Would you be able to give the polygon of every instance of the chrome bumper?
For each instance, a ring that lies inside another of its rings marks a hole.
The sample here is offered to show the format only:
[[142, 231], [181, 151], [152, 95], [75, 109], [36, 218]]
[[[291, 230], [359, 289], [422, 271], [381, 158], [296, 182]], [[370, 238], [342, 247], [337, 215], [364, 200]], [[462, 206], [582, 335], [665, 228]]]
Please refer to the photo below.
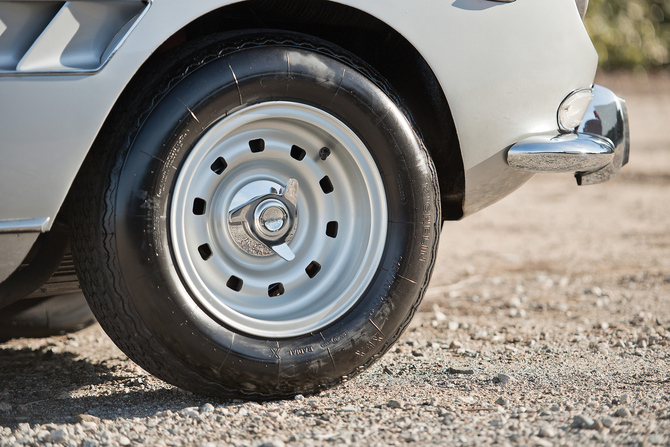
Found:
[[627, 112], [625, 102], [608, 89], [596, 84], [593, 89], [593, 99], [576, 133], [569, 133], [552, 136], [536, 136], [525, 139], [511, 147], [507, 155], [507, 161], [510, 167], [517, 170], [535, 172], [574, 172], [579, 185], [597, 184], [611, 179], [617, 174], [620, 168], [628, 162], [629, 152], [629, 136]]

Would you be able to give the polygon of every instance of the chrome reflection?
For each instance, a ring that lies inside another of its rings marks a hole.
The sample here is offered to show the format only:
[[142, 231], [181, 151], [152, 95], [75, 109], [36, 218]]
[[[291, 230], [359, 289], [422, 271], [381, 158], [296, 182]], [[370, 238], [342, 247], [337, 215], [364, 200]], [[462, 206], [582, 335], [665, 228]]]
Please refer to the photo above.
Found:
[[581, 124], [578, 129], [579, 133], [603, 136], [613, 143], [614, 149], [613, 161], [601, 169], [575, 173], [578, 184], [583, 185], [595, 184], [607, 181], [616, 176], [621, 167], [627, 163], [629, 158], [630, 142], [627, 111], [625, 101], [606, 88], [595, 84], [593, 91], [594, 98], [589, 107]]
[[508, 152], [507, 159], [509, 166], [516, 170], [532, 172], [574, 172], [579, 185], [583, 185], [600, 183], [611, 179], [628, 160], [629, 148], [628, 122], [625, 102], [605, 87], [595, 85], [593, 89], [593, 98], [576, 132], [554, 136], [545, 135], [530, 137], [514, 145]]
[[508, 163], [513, 169], [535, 172], [573, 172], [587, 170], [596, 170], [602, 168], [610, 163], [614, 156], [614, 148], [608, 140], [594, 135], [582, 134], [565, 134], [556, 136], [538, 136], [527, 138], [513, 147], [508, 154]]

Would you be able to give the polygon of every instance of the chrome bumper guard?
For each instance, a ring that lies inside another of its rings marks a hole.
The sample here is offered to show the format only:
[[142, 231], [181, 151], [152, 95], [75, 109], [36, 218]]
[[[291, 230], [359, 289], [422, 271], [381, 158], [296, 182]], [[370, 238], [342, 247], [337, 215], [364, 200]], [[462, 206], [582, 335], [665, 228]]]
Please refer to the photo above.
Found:
[[629, 136], [627, 112], [625, 102], [608, 89], [596, 84], [593, 89], [594, 96], [582, 121], [576, 132], [550, 136], [534, 136], [523, 140], [511, 147], [507, 155], [507, 161], [510, 167], [517, 170], [535, 172], [574, 172], [579, 185], [597, 184], [611, 179], [617, 174], [620, 168], [628, 162], [629, 154]]

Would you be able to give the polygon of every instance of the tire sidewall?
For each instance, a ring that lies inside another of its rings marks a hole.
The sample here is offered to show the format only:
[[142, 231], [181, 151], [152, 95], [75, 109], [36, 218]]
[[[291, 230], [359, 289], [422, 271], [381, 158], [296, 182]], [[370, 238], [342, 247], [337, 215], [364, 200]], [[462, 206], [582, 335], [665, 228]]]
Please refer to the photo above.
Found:
[[[209, 379], [245, 393], [265, 395], [310, 392], [348, 378], [360, 371], [386, 351], [399, 335], [418, 305], [432, 269], [439, 222], [439, 209], [435, 173], [417, 135], [398, 105], [378, 85], [345, 62], [317, 51], [287, 45], [259, 45], [219, 56], [187, 75], [161, 97], [138, 131], [125, 158], [115, 172], [118, 180], [114, 198], [113, 239], [118, 266], [124, 279], [123, 288], [147, 331], [176, 357]], [[240, 332], [218, 321], [201, 308], [184, 285], [170, 247], [170, 226], [171, 192], [179, 173], [179, 168], [191, 149], [212, 124], [244, 107], [272, 100], [290, 100], [314, 106], [331, 114], [349, 126], [365, 144], [374, 158], [383, 180], [388, 206], [388, 230], [385, 249], [378, 270], [366, 292], [340, 319], [317, 332], [284, 339], [260, 338]], [[294, 61], [288, 70], [278, 70], [286, 60]]]

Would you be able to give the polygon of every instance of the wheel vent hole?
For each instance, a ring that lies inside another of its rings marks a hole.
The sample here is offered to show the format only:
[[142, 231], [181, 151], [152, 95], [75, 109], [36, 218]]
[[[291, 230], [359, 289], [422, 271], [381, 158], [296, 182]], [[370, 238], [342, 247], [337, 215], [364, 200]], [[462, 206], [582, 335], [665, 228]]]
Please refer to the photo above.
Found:
[[297, 159], [295, 160], [302, 161], [306, 155], [306, 151], [298, 146], [294, 145], [295, 146], [292, 146], [290, 154], [292, 158]]
[[224, 158], [220, 157], [218, 157], [215, 161], [210, 167], [212, 171], [218, 175], [221, 175], [227, 167], [227, 163]]
[[206, 201], [203, 199], [199, 198], [195, 198], [193, 204], [193, 214], [198, 215], [204, 215], [206, 210]]
[[314, 278], [319, 272], [321, 270], [321, 266], [318, 262], [314, 261], [312, 261], [306, 268], [305, 270], [307, 274], [310, 278]]
[[226, 284], [228, 288], [229, 288], [237, 292], [238, 292], [242, 289], [243, 285], [243, 280], [235, 276], [231, 276], [227, 282]]
[[286, 292], [282, 283], [273, 283], [275, 284], [271, 284], [268, 288], [268, 296], [271, 297], [275, 297], [283, 295]]
[[198, 251], [201, 256], [203, 260], [207, 261], [208, 260], [212, 257], [213, 253], [209, 245], [210, 244], [204, 244], [198, 247]]
[[331, 221], [327, 223], [326, 230], [326, 235], [332, 238], [336, 238], [338, 233], [338, 222], [336, 221]]
[[252, 153], [256, 153], [264, 151], [265, 147], [265, 143], [263, 139], [258, 139], [254, 140], [250, 140], [249, 142], [249, 146]]
[[332, 183], [328, 176], [326, 176], [321, 179], [319, 183], [323, 192], [326, 194], [331, 194], [334, 190], [334, 188]]

